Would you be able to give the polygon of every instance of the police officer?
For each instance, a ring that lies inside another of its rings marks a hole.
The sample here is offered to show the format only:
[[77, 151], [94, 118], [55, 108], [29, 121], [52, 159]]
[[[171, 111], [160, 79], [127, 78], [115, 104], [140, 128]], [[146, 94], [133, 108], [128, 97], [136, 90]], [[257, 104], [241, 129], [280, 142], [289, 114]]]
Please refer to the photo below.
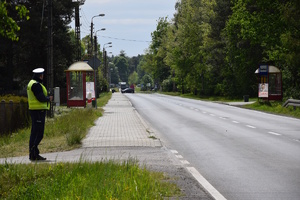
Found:
[[29, 110], [31, 117], [32, 123], [30, 139], [29, 144], [29, 158], [31, 161], [40, 160], [45, 160], [47, 159], [41, 156], [38, 147], [42, 139], [44, 134], [45, 120], [46, 112], [50, 107], [50, 103], [53, 99], [53, 96], [48, 96], [47, 90], [43, 84], [42, 85], [44, 74], [44, 68], [38, 68], [33, 70], [34, 74], [32, 80], [28, 83], [27, 90]]

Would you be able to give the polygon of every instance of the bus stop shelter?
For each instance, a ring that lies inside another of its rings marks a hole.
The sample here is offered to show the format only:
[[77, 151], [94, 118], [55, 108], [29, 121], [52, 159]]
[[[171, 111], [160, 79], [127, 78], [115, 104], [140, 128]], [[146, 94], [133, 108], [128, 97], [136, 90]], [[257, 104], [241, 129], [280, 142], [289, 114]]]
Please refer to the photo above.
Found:
[[70, 107], [86, 107], [86, 104], [87, 98], [95, 98], [95, 84], [94, 71], [87, 63], [82, 61], [79, 61], [74, 63], [65, 71], [66, 73], [67, 85], [67, 106]]
[[277, 67], [269, 65], [260, 65], [260, 66], [255, 72], [255, 73], [258, 77], [258, 97], [263, 99], [266, 100], [282, 100], [283, 96], [282, 85], [282, 74], [280, 70]]

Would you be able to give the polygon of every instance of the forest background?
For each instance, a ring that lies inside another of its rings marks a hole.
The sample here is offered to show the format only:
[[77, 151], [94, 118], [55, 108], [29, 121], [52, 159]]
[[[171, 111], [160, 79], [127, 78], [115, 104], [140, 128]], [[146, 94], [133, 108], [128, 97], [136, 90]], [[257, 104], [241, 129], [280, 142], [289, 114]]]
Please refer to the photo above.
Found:
[[[120, 55], [108, 57], [111, 74], [111, 83], [126, 82], [130, 84], [140, 84], [144, 86], [150, 83], [150, 88], [160, 88], [164, 91], [178, 91], [182, 93], [191, 93], [202, 96], [224, 96], [233, 98], [248, 94], [252, 97], [257, 97], [257, 77], [254, 72], [262, 64], [274, 65], [282, 71], [284, 98], [300, 98], [300, 20], [300, 2], [295, 0], [182, 0], [175, 3], [176, 12], [171, 20], [164, 16], [157, 20], [157, 28], [152, 33], [152, 41], [145, 54], [127, 58], [125, 51], [121, 51]], [[47, 14], [47, 3], [43, 0], [32, 0], [6, 1], [0, 0], [0, 7], [0, 40], [0, 94], [15, 93], [22, 93], [32, 75], [32, 69], [39, 67], [47, 68]], [[75, 33], [69, 25], [74, 18], [74, 6], [71, 1], [63, 1], [53, 0], [53, 19], [54, 87], [66, 88], [65, 70], [76, 60], [76, 48]], [[82, 38], [81, 45], [82, 59], [86, 59], [91, 57], [88, 53], [91, 46], [89, 36]], [[98, 89], [100, 91], [107, 86], [109, 81], [103, 77], [103, 66], [99, 66]], [[97, 56], [101, 61], [103, 57], [101, 49], [103, 45], [97, 44]]]

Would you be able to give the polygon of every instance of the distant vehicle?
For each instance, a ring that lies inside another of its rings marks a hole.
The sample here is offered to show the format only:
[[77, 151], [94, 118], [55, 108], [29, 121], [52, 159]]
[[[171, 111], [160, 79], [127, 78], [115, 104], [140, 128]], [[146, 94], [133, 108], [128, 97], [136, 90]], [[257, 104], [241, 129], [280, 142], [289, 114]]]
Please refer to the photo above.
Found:
[[130, 88], [126, 88], [126, 89], [120, 91], [123, 93], [134, 93], [134, 89]]
[[121, 91], [127, 88], [127, 83], [125, 82], [119, 82], [120, 87]]

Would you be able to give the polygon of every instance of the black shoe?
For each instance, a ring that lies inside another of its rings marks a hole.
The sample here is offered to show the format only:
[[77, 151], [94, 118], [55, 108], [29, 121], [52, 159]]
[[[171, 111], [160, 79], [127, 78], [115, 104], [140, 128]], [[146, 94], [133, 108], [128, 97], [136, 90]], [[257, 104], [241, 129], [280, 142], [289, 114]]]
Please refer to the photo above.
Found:
[[47, 159], [39, 155], [35, 156], [37, 157], [30, 157], [29, 159], [32, 161], [43, 161]]

